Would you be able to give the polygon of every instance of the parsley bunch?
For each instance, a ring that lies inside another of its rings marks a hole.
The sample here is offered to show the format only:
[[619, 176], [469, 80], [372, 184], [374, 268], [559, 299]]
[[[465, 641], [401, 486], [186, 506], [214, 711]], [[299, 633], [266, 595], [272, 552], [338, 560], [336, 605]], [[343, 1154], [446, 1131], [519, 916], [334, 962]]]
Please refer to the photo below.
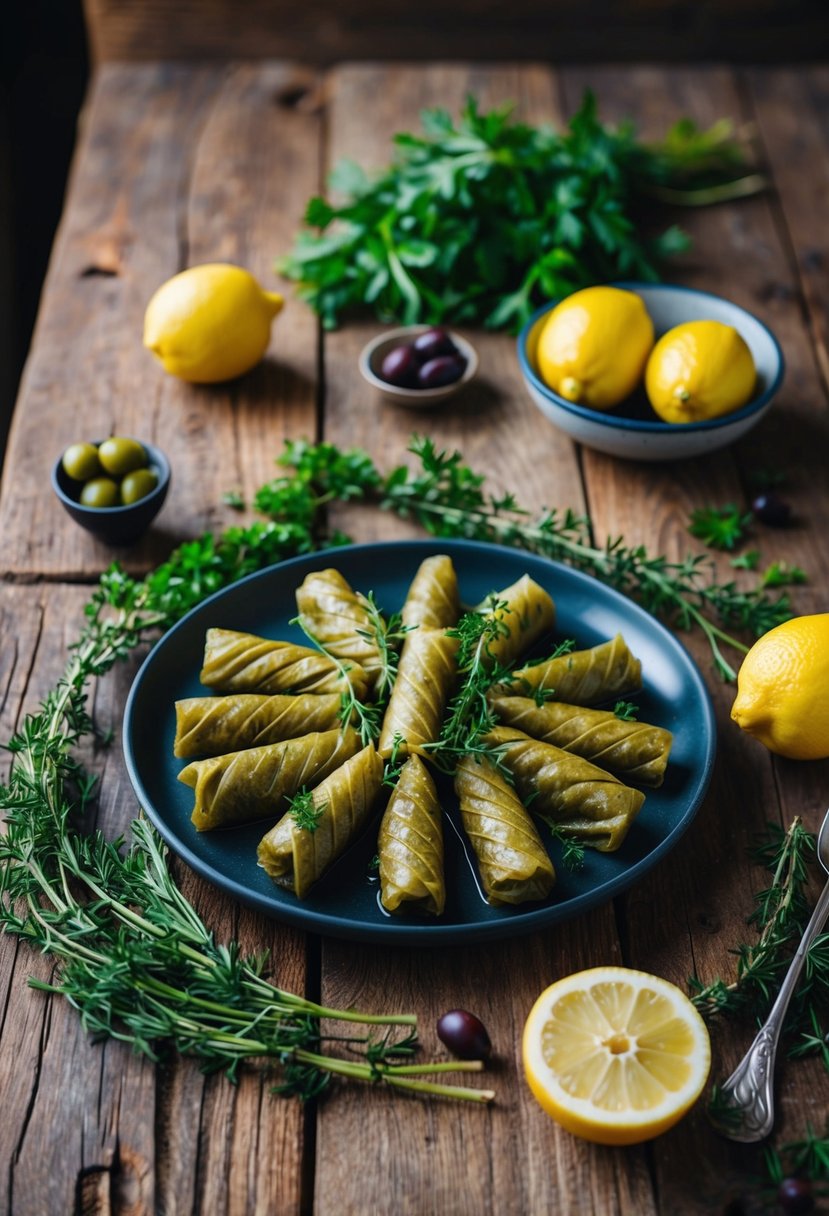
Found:
[[765, 183], [757, 174], [743, 175], [743, 153], [726, 119], [701, 132], [688, 118], [675, 125], [660, 146], [643, 145], [629, 122], [614, 128], [599, 122], [594, 96], [588, 92], [566, 131], [516, 122], [508, 104], [483, 114], [469, 97], [457, 124], [446, 110], [427, 110], [421, 116], [423, 135], [397, 134], [394, 163], [373, 179], [351, 161], [340, 164], [330, 178], [331, 189], [346, 198], [339, 207], [319, 196], [309, 202], [304, 222], [319, 232], [301, 231], [291, 252], [276, 264], [282, 274], [299, 284], [299, 295], [308, 301], [329, 329], [351, 308], [368, 306], [383, 320], [478, 323], [494, 328], [518, 329], [540, 302], [592, 284], [624, 277], [656, 281], [661, 260], [688, 247], [687, 237], [674, 226], [651, 238], [644, 235], [641, 220], [648, 200], [690, 203], [717, 201], [762, 189]]

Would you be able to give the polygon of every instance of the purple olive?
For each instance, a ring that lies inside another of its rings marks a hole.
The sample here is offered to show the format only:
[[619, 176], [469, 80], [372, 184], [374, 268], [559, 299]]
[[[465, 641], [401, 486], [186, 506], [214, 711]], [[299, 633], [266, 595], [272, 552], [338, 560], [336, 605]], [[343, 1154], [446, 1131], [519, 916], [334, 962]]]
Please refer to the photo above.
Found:
[[418, 388], [436, 388], [457, 382], [463, 375], [466, 368], [466, 361], [458, 355], [442, 355], [428, 361], [420, 368], [418, 375]]
[[492, 1045], [485, 1027], [477, 1017], [469, 1012], [461, 1009], [456, 1009], [443, 1014], [437, 1021], [437, 1034], [442, 1043], [456, 1056], [461, 1059], [488, 1059], [492, 1051]]
[[772, 491], [768, 491], [757, 496], [752, 502], [752, 512], [762, 522], [773, 527], [785, 527], [791, 521], [791, 508], [788, 502]]
[[439, 356], [457, 354], [457, 348], [447, 332], [439, 328], [431, 328], [418, 335], [413, 342], [414, 351], [420, 363], [425, 363]]
[[381, 363], [380, 376], [386, 382], [399, 387], [418, 387], [419, 362], [411, 345], [405, 345], [394, 348], [386, 354]]
[[789, 1216], [804, 1216], [814, 1210], [814, 1198], [810, 1180], [794, 1177], [783, 1178], [778, 1188], [777, 1199], [780, 1206]]

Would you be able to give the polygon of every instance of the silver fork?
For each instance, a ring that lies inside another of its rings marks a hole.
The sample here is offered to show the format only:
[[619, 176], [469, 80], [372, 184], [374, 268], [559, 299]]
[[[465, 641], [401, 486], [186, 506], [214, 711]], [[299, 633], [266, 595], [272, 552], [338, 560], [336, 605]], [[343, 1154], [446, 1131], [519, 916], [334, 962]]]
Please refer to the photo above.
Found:
[[[774, 1120], [773, 1077], [776, 1053], [786, 1011], [799, 979], [809, 947], [823, 926], [829, 911], [829, 879], [827, 879], [768, 1017], [748, 1051], [720, 1091], [725, 1104], [739, 1116], [739, 1123], [723, 1122], [717, 1128], [731, 1140], [748, 1143], [758, 1141], [770, 1134]], [[824, 870], [829, 874], [829, 811], [827, 811], [817, 837], [817, 856]]]

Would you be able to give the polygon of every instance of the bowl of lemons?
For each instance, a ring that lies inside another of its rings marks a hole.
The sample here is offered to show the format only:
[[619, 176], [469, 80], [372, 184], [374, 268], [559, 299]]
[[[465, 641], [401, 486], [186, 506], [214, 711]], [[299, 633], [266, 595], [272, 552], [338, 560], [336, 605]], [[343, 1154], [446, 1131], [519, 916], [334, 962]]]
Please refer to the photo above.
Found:
[[532, 401], [557, 426], [584, 445], [614, 456], [630, 459], [661, 461], [697, 457], [733, 442], [752, 428], [769, 408], [784, 376], [784, 362], [780, 346], [771, 331], [749, 312], [720, 296], [679, 285], [626, 282], [584, 289], [541, 308], [525, 326], [518, 338], [518, 359]]

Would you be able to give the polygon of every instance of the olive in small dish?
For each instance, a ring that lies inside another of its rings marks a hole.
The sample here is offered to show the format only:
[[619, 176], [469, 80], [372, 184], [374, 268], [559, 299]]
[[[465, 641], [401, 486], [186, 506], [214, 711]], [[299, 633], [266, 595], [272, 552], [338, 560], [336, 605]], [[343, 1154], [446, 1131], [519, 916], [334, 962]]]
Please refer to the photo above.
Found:
[[171, 476], [169, 463], [163, 453], [151, 443], [114, 435], [106, 440], [73, 443], [65, 449], [52, 468], [51, 483], [56, 496], [73, 520], [108, 544], [125, 545], [134, 542], [146, 529], [161, 509], [168, 491]]
[[477, 371], [478, 360], [474, 347], [454, 332], [426, 325], [400, 327], [380, 335], [366, 345], [358, 358], [362, 376], [389, 400], [415, 408], [428, 408], [448, 398], [471, 380]]

